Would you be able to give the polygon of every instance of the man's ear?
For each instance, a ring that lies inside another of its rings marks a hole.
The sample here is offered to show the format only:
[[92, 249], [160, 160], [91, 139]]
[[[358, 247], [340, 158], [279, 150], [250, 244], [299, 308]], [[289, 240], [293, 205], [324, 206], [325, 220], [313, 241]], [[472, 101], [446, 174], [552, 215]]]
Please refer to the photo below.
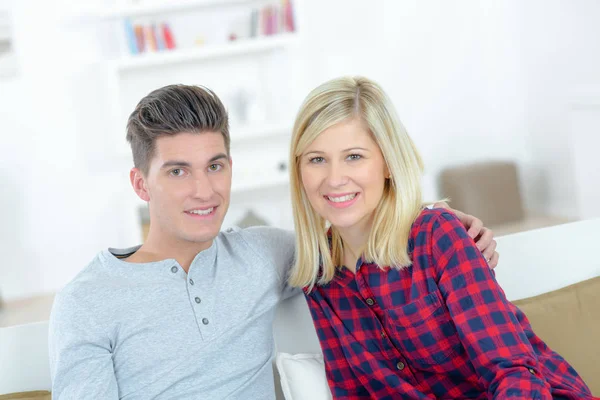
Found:
[[137, 168], [132, 168], [130, 172], [130, 181], [133, 188], [137, 195], [144, 201], [149, 202], [150, 198], [145, 178], [141, 170]]

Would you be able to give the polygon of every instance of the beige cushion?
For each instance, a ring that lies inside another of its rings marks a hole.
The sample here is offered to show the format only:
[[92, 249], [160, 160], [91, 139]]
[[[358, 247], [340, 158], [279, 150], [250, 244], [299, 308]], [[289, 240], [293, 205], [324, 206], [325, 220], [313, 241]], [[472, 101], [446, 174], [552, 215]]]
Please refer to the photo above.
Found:
[[51, 393], [47, 391], [32, 391], [30, 392], [24, 392], [0, 395], [0, 400], [51, 400]]
[[441, 196], [450, 198], [450, 203], [453, 208], [476, 216], [490, 226], [523, 220], [524, 212], [520, 191], [518, 174], [516, 164], [512, 162], [498, 162], [484, 162], [448, 168], [443, 171], [440, 176]]
[[530, 298], [519, 300], [514, 302], [525, 314], [531, 323], [534, 331], [548, 346], [567, 360], [575, 369], [588, 385], [595, 396], [600, 396], [600, 276], [561, 289]]

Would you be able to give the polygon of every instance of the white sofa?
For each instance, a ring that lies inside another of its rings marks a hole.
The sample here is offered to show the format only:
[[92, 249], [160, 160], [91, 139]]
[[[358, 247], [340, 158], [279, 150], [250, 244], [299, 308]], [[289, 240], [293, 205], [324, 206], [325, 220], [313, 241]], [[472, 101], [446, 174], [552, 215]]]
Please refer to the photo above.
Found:
[[[515, 234], [498, 238], [498, 250], [501, 254], [500, 265], [496, 271], [498, 280], [511, 301], [533, 296], [552, 291], [581, 281], [600, 276], [600, 257], [594, 251], [600, 248], [600, 219], [583, 221]], [[0, 395], [13, 392], [51, 389], [47, 355], [47, 322], [0, 329]], [[274, 327], [274, 333], [278, 351], [292, 354], [303, 353], [321, 353], [320, 348], [308, 309], [302, 295], [283, 302], [278, 310]], [[281, 388], [276, 381], [278, 399], [283, 399]]]

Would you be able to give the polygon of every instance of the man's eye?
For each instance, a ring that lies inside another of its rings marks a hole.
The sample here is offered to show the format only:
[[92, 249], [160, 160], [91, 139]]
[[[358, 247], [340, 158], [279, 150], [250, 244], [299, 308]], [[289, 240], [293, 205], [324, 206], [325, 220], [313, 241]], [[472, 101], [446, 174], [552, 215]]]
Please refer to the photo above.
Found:
[[209, 166], [209, 170], [214, 172], [218, 171], [223, 167], [219, 164], [213, 164]]
[[182, 176], [183, 174], [183, 170], [181, 169], [174, 169], [170, 171], [170, 174], [173, 176]]
[[324, 158], [322, 157], [312, 157], [314, 158], [310, 158], [309, 161], [310, 163], [314, 163], [316, 164], [324, 162]]

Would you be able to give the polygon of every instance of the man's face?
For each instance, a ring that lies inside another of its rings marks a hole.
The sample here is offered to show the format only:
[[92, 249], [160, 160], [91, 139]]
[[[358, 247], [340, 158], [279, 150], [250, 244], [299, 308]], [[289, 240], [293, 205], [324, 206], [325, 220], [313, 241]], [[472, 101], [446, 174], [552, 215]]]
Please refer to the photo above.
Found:
[[204, 132], [202, 133], [182, 133], [171, 136], [158, 137], [155, 144], [155, 153], [143, 183], [148, 198], [151, 224], [150, 232], [154, 238], [166, 243], [206, 243], [208, 248], [219, 232], [229, 205], [232, 175], [231, 162], [226, 150], [223, 135], [219, 132]]

